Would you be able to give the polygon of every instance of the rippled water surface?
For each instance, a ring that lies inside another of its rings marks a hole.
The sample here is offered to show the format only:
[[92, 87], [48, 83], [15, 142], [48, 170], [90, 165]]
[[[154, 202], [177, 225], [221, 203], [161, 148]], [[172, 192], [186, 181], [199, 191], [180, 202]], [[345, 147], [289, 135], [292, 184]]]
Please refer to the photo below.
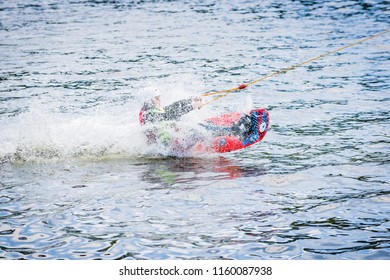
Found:
[[0, 1], [0, 258], [5, 259], [390, 259], [389, 116], [390, 67], [389, 60], [390, 32], [384, 35], [234, 93], [186, 116], [184, 122], [196, 123], [203, 118], [230, 111], [242, 111], [252, 107], [266, 107], [270, 113], [271, 128], [262, 142], [244, 150], [222, 155], [194, 155], [178, 157], [146, 145], [137, 121], [139, 107], [147, 91], [157, 88], [163, 92], [164, 103], [214, 90], [226, 89], [309, 59], [389, 28], [389, 6], [387, 1], [104, 1], [70, 0]]

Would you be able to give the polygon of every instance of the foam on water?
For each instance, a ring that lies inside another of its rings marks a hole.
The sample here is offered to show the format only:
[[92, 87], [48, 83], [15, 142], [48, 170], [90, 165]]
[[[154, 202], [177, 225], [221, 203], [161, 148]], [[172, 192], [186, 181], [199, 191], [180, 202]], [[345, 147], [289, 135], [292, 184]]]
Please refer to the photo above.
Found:
[[109, 154], [117, 154], [124, 153], [130, 155], [136, 155], [138, 150], [142, 150], [142, 138], [141, 132], [137, 123], [129, 121], [129, 114], [123, 113], [113, 115], [97, 110], [91, 114], [57, 113], [36, 106], [25, 113], [19, 115], [13, 119], [8, 121], [7, 126], [1, 129], [6, 132], [1, 136], [1, 158], [7, 157], [16, 160], [21, 160], [25, 161], [42, 159], [65, 158], [79, 156], [99, 156]]
[[[129, 102], [121, 105], [115, 104], [107, 104], [74, 112], [62, 112], [58, 110], [59, 104], [55, 103], [49, 105], [44, 102], [30, 104], [28, 110], [2, 122], [0, 128], [3, 132], [0, 137], [0, 160], [5, 161], [23, 161], [60, 160], [75, 158], [125, 157], [176, 156], [195, 156], [188, 150], [182, 150], [179, 154], [166, 146], [148, 144], [144, 132], [144, 128], [139, 125], [138, 120], [139, 109], [146, 98], [150, 98], [157, 88], [161, 93], [163, 105], [167, 105], [176, 100], [189, 97], [193, 94], [177, 83], [173, 89], [172, 84], [168, 83], [159, 87], [151, 86], [140, 89]], [[196, 125], [206, 118], [223, 112], [221, 110], [209, 110], [207, 107], [201, 110], [195, 110], [184, 116], [180, 125], [180, 138], [174, 129], [165, 129], [171, 137], [176, 137], [179, 141], [190, 142], [195, 130], [201, 129]], [[235, 110], [246, 111], [252, 106], [250, 98], [245, 98], [240, 102], [236, 103]]]

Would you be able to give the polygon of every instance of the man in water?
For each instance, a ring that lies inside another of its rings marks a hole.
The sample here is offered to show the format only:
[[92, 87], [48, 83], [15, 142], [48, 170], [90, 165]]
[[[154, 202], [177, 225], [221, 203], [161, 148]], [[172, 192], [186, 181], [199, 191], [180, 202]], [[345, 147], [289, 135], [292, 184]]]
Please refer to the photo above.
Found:
[[[161, 106], [161, 94], [157, 90], [155, 96], [144, 103], [139, 113], [139, 121], [141, 125], [151, 124], [155, 126], [148, 127], [145, 131], [145, 134], [148, 140], [149, 144], [154, 143], [161, 143], [168, 146], [170, 145], [181, 146], [183, 150], [203, 139], [201, 134], [193, 129], [188, 132], [181, 129], [177, 126], [175, 122], [166, 123], [162, 125], [156, 125], [168, 121], [179, 121], [182, 116], [196, 109], [202, 108], [202, 97], [196, 97], [180, 100], [164, 107]], [[227, 135], [234, 135], [243, 140], [249, 137], [256, 129], [255, 125], [257, 125], [256, 119], [253, 118], [249, 115], [244, 115], [239, 121], [228, 127], [223, 127], [210, 124], [200, 124], [200, 126], [204, 128], [214, 136]], [[172, 133], [179, 135], [185, 134], [187, 132], [190, 136], [181, 144], [179, 140], [172, 143], [171, 137]]]
[[[160, 100], [161, 96], [160, 92], [156, 89], [155, 96], [144, 103], [139, 113], [139, 121], [141, 125], [149, 125], [144, 131], [144, 132], [149, 144], [161, 144], [170, 147], [175, 150], [179, 151], [181, 150], [185, 151], [186, 150], [200, 140], [199, 134], [188, 128], [185, 130], [176, 124], [182, 116], [202, 106], [202, 97], [196, 97], [180, 100], [163, 107]], [[183, 134], [188, 136], [180, 141], [178, 136], [183, 136]], [[170, 136], [175, 135], [174, 139]]]

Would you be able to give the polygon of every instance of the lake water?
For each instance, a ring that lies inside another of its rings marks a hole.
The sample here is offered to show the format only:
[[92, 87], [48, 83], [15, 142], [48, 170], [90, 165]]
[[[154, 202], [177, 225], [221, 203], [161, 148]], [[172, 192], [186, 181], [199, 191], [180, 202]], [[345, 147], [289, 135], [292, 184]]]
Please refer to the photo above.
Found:
[[233, 111], [244, 111], [250, 108], [268, 108], [272, 125], [263, 141], [247, 149], [227, 154], [176, 156], [149, 146], [145, 142], [137, 120], [140, 106], [147, 92], [156, 88], [162, 91], [165, 103], [214, 90], [228, 89], [388, 29], [390, 15], [388, 1], [176, 1], [76, 0], [0, 1], [0, 259], [324, 259], [390, 259], [390, 173], [390, 86], [390, 32], [384, 35], [234, 93], [186, 116], [184, 121], [196, 123], [203, 118]]

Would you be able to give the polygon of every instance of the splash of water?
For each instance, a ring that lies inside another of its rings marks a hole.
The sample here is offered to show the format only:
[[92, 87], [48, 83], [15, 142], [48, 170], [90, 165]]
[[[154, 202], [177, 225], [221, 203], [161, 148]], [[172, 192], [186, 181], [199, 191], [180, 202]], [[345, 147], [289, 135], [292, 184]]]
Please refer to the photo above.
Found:
[[16, 161], [26, 161], [48, 159], [63, 159], [73, 157], [93, 156], [116, 155], [124, 154], [129, 155], [137, 155], [142, 148], [142, 137], [140, 129], [135, 122], [131, 122], [126, 114], [121, 113], [116, 115], [111, 115], [100, 111], [96, 111], [92, 114], [85, 115], [81, 114], [60, 113], [35, 107], [11, 120], [8, 120], [6, 126], [1, 129], [5, 132], [1, 137], [0, 142], [2, 143], [0, 153], [1, 158], [6, 158]]
[[[138, 114], [141, 102], [153, 88], [148, 87], [139, 91], [133, 102], [123, 105], [114, 104], [77, 112], [59, 112], [51, 107], [40, 104], [31, 104], [29, 110], [5, 121], [0, 124], [2, 133], [0, 137], [0, 161], [20, 161], [63, 160], [74, 158], [129, 157], [176, 156], [195, 156], [191, 148], [198, 139], [200, 133], [198, 124], [204, 119], [218, 113], [216, 109], [195, 110], [182, 118], [182, 122], [177, 126], [164, 127], [164, 132], [171, 141], [170, 145], [160, 143], [151, 145], [146, 138], [145, 129], [138, 124]], [[179, 88], [173, 93], [163, 95], [165, 104], [170, 102], [175, 98], [188, 98], [189, 94]], [[181, 143], [172, 148], [172, 142]], [[163, 88], [162, 92], [168, 91]]]

